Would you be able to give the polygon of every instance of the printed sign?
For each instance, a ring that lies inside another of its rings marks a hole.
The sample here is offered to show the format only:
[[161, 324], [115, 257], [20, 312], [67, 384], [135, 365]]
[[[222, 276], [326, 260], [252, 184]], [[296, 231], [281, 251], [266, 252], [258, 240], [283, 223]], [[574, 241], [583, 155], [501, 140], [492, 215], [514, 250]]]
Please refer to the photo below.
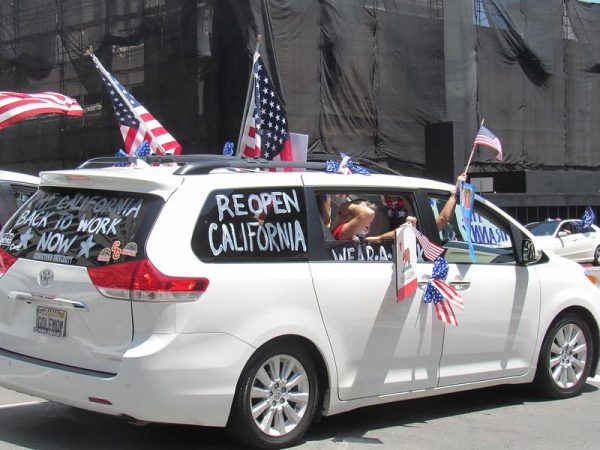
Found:
[[396, 254], [396, 288], [398, 302], [413, 295], [416, 291], [417, 287], [417, 280], [414, 268], [417, 261], [416, 236], [413, 227], [409, 225], [400, 226], [396, 231], [395, 243], [397, 251]]
[[469, 248], [469, 254], [471, 262], [476, 262], [476, 259], [473, 246], [471, 224], [473, 214], [475, 198], [476, 187], [473, 185], [462, 181], [459, 186], [460, 192], [460, 202], [464, 223], [467, 231], [467, 240]]

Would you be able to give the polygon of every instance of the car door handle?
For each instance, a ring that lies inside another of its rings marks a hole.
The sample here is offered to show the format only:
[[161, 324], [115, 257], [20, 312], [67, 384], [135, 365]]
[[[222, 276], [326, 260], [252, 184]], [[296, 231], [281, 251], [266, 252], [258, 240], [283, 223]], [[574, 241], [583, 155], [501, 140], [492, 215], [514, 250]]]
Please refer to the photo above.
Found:
[[73, 309], [81, 311], [89, 311], [88, 307], [83, 302], [68, 299], [51, 296], [47, 296], [39, 294], [35, 294], [23, 291], [14, 290], [9, 292], [8, 297], [15, 300], [21, 300], [30, 303], [34, 302], [39, 303], [45, 303], [50, 306], [63, 307], [69, 309]]
[[456, 291], [464, 291], [470, 288], [470, 282], [462, 280], [458, 281], [453, 281], [449, 283]]
[[430, 281], [430, 277], [427, 277], [423, 278], [417, 282], [418, 288], [422, 290], [425, 290]]

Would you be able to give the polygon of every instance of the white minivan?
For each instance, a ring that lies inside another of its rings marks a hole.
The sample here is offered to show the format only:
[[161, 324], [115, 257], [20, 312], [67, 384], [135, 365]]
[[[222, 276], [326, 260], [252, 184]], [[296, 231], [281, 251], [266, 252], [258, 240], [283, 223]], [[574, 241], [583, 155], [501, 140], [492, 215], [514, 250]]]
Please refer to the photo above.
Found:
[[[273, 171], [290, 164], [191, 154], [181, 158], [148, 157], [149, 163], [117, 167], [111, 158], [88, 162], [78, 170], [42, 172], [40, 189], [5, 225], [0, 236], [0, 386], [84, 409], [146, 421], [225, 427], [237, 441], [259, 448], [281, 448], [299, 442], [315, 417], [344, 412], [358, 407], [510, 383], [532, 383], [541, 393], [557, 398], [580, 394], [588, 376], [596, 373], [599, 352], [600, 292], [576, 263], [534, 249], [530, 233], [502, 211], [477, 195], [469, 229], [457, 207], [448, 224], [439, 231], [435, 220], [451, 195], [453, 186], [424, 179], [384, 174], [342, 175], [325, 172], [326, 163], [305, 163], [303, 171]], [[342, 203], [362, 199], [374, 206], [370, 234], [377, 235], [396, 228], [409, 216], [417, 217], [417, 229], [443, 249], [448, 266], [446, 281], [461, 296], [465, 310], [456, 310], [457, 326], [438, 320], [434, 304], [424, 302], [423, 293], [431, 281], [434, 263], [421, 256], [414, 268], [418, 287], [412, 295], [398, 302], [396, 284], [396, 253], [394, 240], [335, 239], [321, 209], [323, 197], [331, 199], [333, 223]], [[468, 230], [476, 262], [469, 256]]]

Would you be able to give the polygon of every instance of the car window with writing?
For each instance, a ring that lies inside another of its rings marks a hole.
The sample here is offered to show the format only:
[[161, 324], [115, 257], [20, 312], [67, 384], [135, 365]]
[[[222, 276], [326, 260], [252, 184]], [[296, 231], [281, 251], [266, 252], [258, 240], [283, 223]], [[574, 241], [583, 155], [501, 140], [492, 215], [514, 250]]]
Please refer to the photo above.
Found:
[[201, 260], [217, 262], [234, 260], [264, 262], [275, 260], [307, 260], [307, 220], [304, 193], [302, 187], [290, 188], [274, 188], [237, 189], [213, 191], [209, 195], [203, 207], [193, 235], [192, 246], [195, 253]]
[[143, 257], [145, 242], [148, 232], [164, 202], [159, 197], [142, 194], [70, 189], [46, 189], [38, 191], [8, 223], [0, 240], [0, 246], [16, 257], [57, 263], [92, 266], [118, 263]]

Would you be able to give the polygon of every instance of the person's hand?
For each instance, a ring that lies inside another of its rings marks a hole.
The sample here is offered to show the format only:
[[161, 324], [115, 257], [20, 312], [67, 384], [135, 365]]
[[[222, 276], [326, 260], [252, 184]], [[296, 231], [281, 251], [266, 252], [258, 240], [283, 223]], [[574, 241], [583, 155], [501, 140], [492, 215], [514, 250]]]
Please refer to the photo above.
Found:
[[457, 197], [459, 192], [459, 188], [460, 182], [466, 182], [467, 178], [467, 176], [465, 172], [462, 172], [457, 178], [455, 186], [452, 193], [453, 193], [454, 196]]
[[413, 216], [407, 216], [405, 220], [405, 223], [407, 223], [413, 226], [416, 226], [417, 222], [417, 218]]

